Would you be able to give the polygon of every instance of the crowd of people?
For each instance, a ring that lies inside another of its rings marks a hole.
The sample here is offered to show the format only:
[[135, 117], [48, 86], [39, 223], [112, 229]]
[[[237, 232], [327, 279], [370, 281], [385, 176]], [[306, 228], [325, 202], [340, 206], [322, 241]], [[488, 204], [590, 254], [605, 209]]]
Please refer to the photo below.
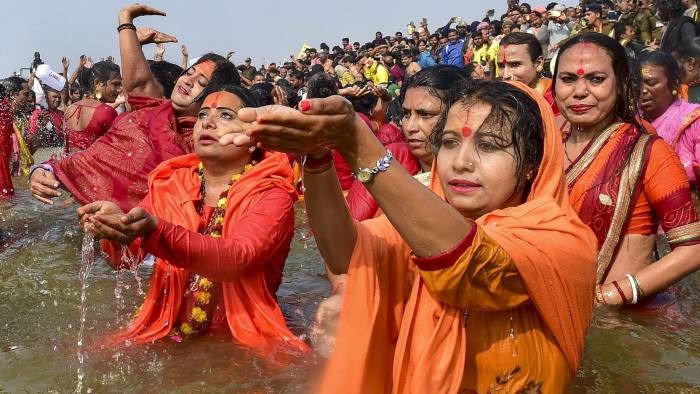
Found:
[[[658, 295], [700, 267], [700, 232], [698, 186], [700, 171], [700, 37], [695, 37], [700, 17], [695, 0], [610, 0], [569, 6], [552, 2], [544, 7], [508, 0], [506, 14], [468, 23], [457, 16], [431, 32], [426, 19], [388, 37], [377, 31], [372, 40], [307, 47], [284, 63], [253, 66], [250, 57], [237, 67], [225, 56], [208, 53], [192, 60], [183, 44], [181, 66], [162, 61], [165, 45], [176, 37], [134, 24], [139, 16], [165, 14], [146, 5], [128, 5], [118, 13], [119, 65], [111, 58], [97, 62], [84, 55], [71, 75], [69, 61], [63, 58], [62, 88], [33, 73], [29, 81], [13, 75], [0, 84], [0, 177], [2, 196], [13, 198], [13, 182], [29, 178], [32, 196], [49, 205], [67, 193], [77, 203], [80, 226], [96, 235], [115, 270], [155, 258], [148, 293], [131, 326], [113, 336], [113, 344], [146, 343], [166, 338], [181, 342], [189, 336], [222, 331], [263, 357], [280, 364], [315, 350], [329, 358], [318, 388], [321, 392], [496, 392], [564, 392], [577, 374], [594, 307], [662, 308]], [[295, 227], [294, 203], [302, 197], [333, 292], [319, 307], [311, 344], [289, 331], [276, 297]], [[157, 44], [156, 59], [146, 59], [142, 47]], [[668, 242], [670, 252], [657, 247], [660, 238]], [[130, 261], [123, 261], [122, 245], [128, 246]], [[44, 63], [37, 51], [32, 69]]]

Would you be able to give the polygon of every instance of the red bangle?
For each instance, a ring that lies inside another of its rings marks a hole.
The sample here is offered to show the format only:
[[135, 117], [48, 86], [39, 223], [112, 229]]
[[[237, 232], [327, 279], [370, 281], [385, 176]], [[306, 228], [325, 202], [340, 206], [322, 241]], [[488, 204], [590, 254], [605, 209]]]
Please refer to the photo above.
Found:
[[308, 155], [304, 157], [302, 164], [304, 169], [314, 171], [314, 170], [325, 169], [333, 160], [333, 155], [330, 149], [320, 158], [314, 158]]
[[612, 284], [614, 285], [618, 292], [624, 304], [628, 304], [629, 302], [627, 298], [621, 288], [617, 282], [618, 281], [613, 281]]

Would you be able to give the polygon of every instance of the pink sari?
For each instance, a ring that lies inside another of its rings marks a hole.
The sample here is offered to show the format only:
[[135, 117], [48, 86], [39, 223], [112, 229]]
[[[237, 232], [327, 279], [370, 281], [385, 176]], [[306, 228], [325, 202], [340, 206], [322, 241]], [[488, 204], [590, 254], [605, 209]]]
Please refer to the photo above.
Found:
[[656, 128], [657, 134], [673, 147], [680, 158], [691, 184], [697, 184], [697, 180], [696, 175], [693, 169], [700, 164], [700, 120], [700, 105], [696, 104], [692, 104], [680, 99], [672, 103], [670, 107], [659, 117], [651, 123]]

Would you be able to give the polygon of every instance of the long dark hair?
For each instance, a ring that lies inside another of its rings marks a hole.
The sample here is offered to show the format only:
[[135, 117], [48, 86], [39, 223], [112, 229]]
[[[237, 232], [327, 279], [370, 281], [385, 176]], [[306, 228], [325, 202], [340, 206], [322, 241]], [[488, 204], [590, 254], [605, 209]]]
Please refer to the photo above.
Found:
[[202, 92], [196, 99], [195, 101], [201, 103], [207, 95], [211, 93], [211, 89], [216, 86], [233, 85], [240, 85], [240, 76], [234, 64], [229, 61], [224, 57], [214, 53], [207, 53], [199, 58], [195, 63], [183, 72], [182, 76], [192, 67], [206, 61], [212, 61], [215, 65], [215, 69], [206, 88]]
[[[527, 93], [508, 83], [493, 81], [465, 81], [450, 90], [447, 102], [449, 108], [456, 104], [461, 104], [470, 106], [476, 103], [482, 103], [491, 106], [491, 112], [484, 121], [484, 124], [496, 125], [496, 129], [510, 129], [510, 138], [494, 141], [502, 151], [513, 146], [517, 181], [515, 192], [524, 185], [524, 197], [528, 194], [535, 177], [527, 180], [525, 175], [527, 171], [538, 172], [544, 151], [544, 125], [538, 105]], [[435, 154], [439, 151], [449, 109], [443, 115], [436, 130], [431, 136], [430, 140]]]
[[625, 50], [619, 43], [612, 38], [606, 35], [598, 33], [588, 33], [572, 37], [560, 48], [554, 70], [554, 77], [552, 81], [552, 89], [555, 95], [559, 63], [566, 51], [571, 49], [575, 45], [583, 43], [589, 43], [597, 46], [604, 50], [611, 58], [613, 70], [616, 78], [616, 103], [614, 109], [614, 115], [624, 122], [632, 124], [643, 130], [643, 128], [639, 121], [638, 101], [640, 92], [634, 87]]
[[94, 93], [95, 87], [95, 79], [101, 83], [106, 84], [110, 80], [120, 76], [120, 67], [116, 64], [111, 62], [105, 61], [101, 61], [94, 64], [89, 70], [89, 76], [88, 80], [89, 84], [89, 90]]

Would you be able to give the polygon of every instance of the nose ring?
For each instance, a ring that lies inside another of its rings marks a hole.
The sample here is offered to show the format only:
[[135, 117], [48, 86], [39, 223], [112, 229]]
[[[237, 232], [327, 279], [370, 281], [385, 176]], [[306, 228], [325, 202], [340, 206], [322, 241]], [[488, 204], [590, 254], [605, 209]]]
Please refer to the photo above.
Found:
[[469, 162], [468, 164], [467, 162], [467, 168], [469, 171], [473, 171], [474, 169], [474, 164], [473, 162]]

